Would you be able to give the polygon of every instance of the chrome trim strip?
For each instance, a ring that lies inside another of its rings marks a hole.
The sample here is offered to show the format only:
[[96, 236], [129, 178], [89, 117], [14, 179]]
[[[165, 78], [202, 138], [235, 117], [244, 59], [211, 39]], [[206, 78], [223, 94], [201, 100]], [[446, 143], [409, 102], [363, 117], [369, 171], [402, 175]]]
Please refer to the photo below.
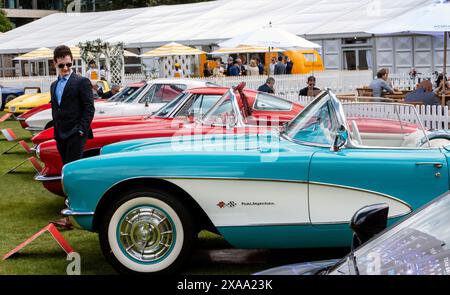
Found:
[[373, 191], [365, 189], [352, 187], [343, 185], [339, 185], [335, 184], [325, 183], [311, 181], [308, 183], [312, 184], [326, 186], [342, 188], [352, 190], [363, 192], [371, 193], [374, 194], [387, 198], [391, 199], [400, 203], [401, 203], [409, 208], [412, 213], [413, 209], [409, 204], [404, 201], [392, 196], [378, 192]]
[[37, 127], [26, 127], [25, 130], [32, 132], [40, 132], [45, 130], [45, 129]]
[[[222, 228], [227, 228], [246, 227], [256, 227], [275, 226], [310, 226], [313, 224], [309, 223], [271, 223], [269, 224], [254, 224], [236, 225], [226, 225], [224, 226], [218, 225], [215, 227]], [[348, 222], [344, 223], [347, 224], [348, 224]]]
[[26, 119], [27, 118], [16, 117], [14, 118], [18, 121], [25, 121]]
[[[317, 222], [310, 224], [314, 226], [317, 225], [337, 225], [342, 224], [349, 225], [350, 221], [338, 221], [334, 222]], [[392, 219], [397, 218], [404, 217], [412, 213], [412, 211], [407, 213], [391, 216], [392, 217], [388, 217], [388, 219]]]
[[42, 182], [55, 181], [60, 181], [62, 180], [62, 176], [47, 176], [40, 174], [39, 174], [34, 177], [34, 180]]
[[[157, 178], [165, 180], [171, 179], [190, 180], [196, 179], [201, 180], [207, 180], [211, 179], [216, 180], [223, 180], [244, 181], [264, 181], [277, 182], [296, 183], [300, 183], [304, 184], [309, 182], [308, 181], [296, 180], [275, 179], [263, 178], [247, 178], [227, 177], [173, 177], [171, 176], [165, 177], [166, 176]], [[146, 177], [149, 178], [156, 178], [154, 177]]]
[[68, 208], [61, 210], [61, 214], [65, 216], [94, 216], [94, 212], [88, 212], [78, 211], [74, 211]]

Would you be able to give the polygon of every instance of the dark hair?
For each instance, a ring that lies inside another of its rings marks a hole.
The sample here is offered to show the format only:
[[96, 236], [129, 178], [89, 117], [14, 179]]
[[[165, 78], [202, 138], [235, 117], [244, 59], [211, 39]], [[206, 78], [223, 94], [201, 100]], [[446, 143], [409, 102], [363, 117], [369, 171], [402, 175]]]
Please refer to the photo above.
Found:
[[309, 76], [307, 79], [308, 83], [310, 81], [316, 81], [316, 78], [313, 76]]
[[97, 63], [93, 60], [90, 60], [88, 64], [88, 65], [95, 64]]
[[70, 56], [71, 60], [73, 60], [73, 56], [71, 51], [69, 47], [65, 45], [60, 45], [54, 49], [53, 58], [54, 62], [55, 60], [55, 63], [58, 58], [63, 58], [67, 56]]
[[275, 83], [275, 79], [272, 77], [268, 77], [266, 81], [266, 83]]
[[283, 59], [282, 55], [281, 57], [280, 55], [278, 58], [278, 61], [282, 61]]
[[384, 68], [380, 69], [377, 73], [377, 78], [381, 78], [388, 73], [386, 69]]

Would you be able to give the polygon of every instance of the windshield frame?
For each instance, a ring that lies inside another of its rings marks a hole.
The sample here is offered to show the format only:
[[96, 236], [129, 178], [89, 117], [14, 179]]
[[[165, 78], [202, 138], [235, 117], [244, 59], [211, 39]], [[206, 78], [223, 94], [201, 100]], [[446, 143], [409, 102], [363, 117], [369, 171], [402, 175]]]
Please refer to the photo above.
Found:
[[[174, 98], [171, 102], [169, 102], [156, 111], [155, 112], [152, 116], [154, 117], [163, 118], [173, 118], [178, 113], [181, 108], [185, 106], [187, 102], [189, 102], [193, 97], [195, 95], [187, 91], [184, 91], [180, 93], [178, 97]], [[165, 115], [163, 116], [158, 116], [158, 113], [164, 109], [170, 104], [173, 102], [174, 104], [177, 99], [181, 99], [181, 100], [177, 102], [173, 108]]]
[[[213, 112], [217, 110], [220, 106], [227, 98], [230, 94], [230, 100], [232, 108], [236, 118], [233, 127], [241, 127], [246, 126], [244, 122], [245, 122], [244, 117], [240, 110], [238, 101], [237, 96], [234, 89], [233, 88], [229, 88], [215, 104], [208, 110], [198, 122], [204, 125], [208, 125], [207, 121]], [[225, 125], [214, 124], [214, 126], [221, 126], [225, 127], [228, 125], [224, 124]]]
[[[120, 103], [124, 101], [125, 100], [127, 100], [130, 96], [134, 95], [138, 92], [142, 90], [145, 86], [137, 87], [139, 86], [133, 87], [135, 86], [125, 86], [121, 91], [117, 93], [113, 96], [106, 100], [106, 102], [116, 103]], [[115, 101], [114, 99], [120, 95], [126, 90], [130, 88], [137, 88], [131, 95], [119, 101]]]
[[[344, 103], [339, 100], [336, 95], [329, 90], [326, 90], [321, 93], [313, 100], [294, 118], [288, 123], [282, 133], [282, 136], [291, 141], [298, 144], [310, 146], [325, 147], [329, 147], [332, 145], [299, 140], [289, 135], [289, 131], [296, 119], [311, 108], [320, 100], [325, 99], [328, 95], [336, 115], [339, 124], [345, 127], [349, 139], [342, 148], [362, 149], [391, 150], [415, 150], [434, 149], [438, 149], [441, 147], [432, 147], [425, 129], [416, 108], [414, 106], [407, 104], [392, 102], [346, 102]], [[387, 105], [394, 108], [394, 111], [397, 116], [402, 129], [403, 127], [402, 121], [399, 117], [398, 109], [401, 107], [405, 107], [412, 108], [415, 116], [418, 123], [416, 123], [421, 130], [423, 137], [426, 141], [427, 145], [416, 147], [400, 147], [378, 146], [374, 146], [360, 145], [356, 144], [350, 131], [344, 109], [344, 105]]]
[[336, 118], [339, 125], [343, 125], [348, 132], [349, 129], [345, 117], [344, 111], [341, 103], [334, 93], [329, 90], [323, 91], [313, 100], [298, 114], [287, 124], [282, 133], [282, 136], [292, 142], [303, 145], [330, 148], [333, 144], [326, 144], [301, 140], [294, 138], [289, 135], [289, 130], [297, 119], [316, 105], [316, 104], [325, 99], [326, 101], [325, 103], [331, 102], [331, 106]]

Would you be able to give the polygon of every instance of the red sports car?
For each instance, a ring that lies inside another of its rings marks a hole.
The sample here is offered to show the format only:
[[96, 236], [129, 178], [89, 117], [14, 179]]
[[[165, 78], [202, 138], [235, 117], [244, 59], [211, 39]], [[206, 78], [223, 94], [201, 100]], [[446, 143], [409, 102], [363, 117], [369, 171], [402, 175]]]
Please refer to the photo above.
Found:
[[[99, 154], [100, 149], [104, 146], [109, 144], [127, 140], [158, 137], [167, 137], [185, 135], [229, 132], [244, 133], [251, 133], [264, 132], [274, 124], [279, 125], [289, 121], [299, 113], [304, 107], [299, 104], [269, 94], [243, 88], [242, 84], [233, 90], [223, 87], [213, 87], [193, 89], [186, 91], [181, 96], [158, 111], [155, 115], [148, 118], [142, 117], [138, 118], [118, 119], [113, 123], [107, 119], [96, 121], [93, 127], [108, 125], [113, 127], [99, 128], [93, 128], [94, 137], [86, 142], [84, 157], [94, 156]], [[42, 182], [49, 191], [59, 195], [64, 195], [60, 183], [62, 163], [54, 140], [49, 140], [40, 144], [37, 149], [37, 154], [45, 165], [44, 170], [35, 179]], [[219, 119], [220, 123], [211, 120], [212, 116]], [[123, 125], [125, 126], [111, 126], [115, 124]]]

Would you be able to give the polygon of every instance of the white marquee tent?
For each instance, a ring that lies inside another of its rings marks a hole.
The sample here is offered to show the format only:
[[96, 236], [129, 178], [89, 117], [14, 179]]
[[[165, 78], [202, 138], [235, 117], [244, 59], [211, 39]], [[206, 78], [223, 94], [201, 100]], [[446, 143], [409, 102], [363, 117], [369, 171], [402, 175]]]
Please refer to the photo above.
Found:
[[156, 47], [172, 41], [179, 42], [186, 45], [209, 45], [248, 31], [253, 31], [272, 22], [273, 26], [304, 37], [321, 36], [336, 34], [353, 36], [368, 31], [371, 27], [400, 15], [412, 9], [429, 4], [432, 0], [321, 0], [314, 1], [308, 0], [219, 0], [201, 3], [119, 10], [115, 11], [84, 13], [61, 13], [53, 14], [8, 32], [0, 36], [0, 53], [21, 53], [42, 47], [54, 47], [60, 44], [73, 45], [89, 40], [100, 39], [111, 42], [124, 42], [127, 48]]

